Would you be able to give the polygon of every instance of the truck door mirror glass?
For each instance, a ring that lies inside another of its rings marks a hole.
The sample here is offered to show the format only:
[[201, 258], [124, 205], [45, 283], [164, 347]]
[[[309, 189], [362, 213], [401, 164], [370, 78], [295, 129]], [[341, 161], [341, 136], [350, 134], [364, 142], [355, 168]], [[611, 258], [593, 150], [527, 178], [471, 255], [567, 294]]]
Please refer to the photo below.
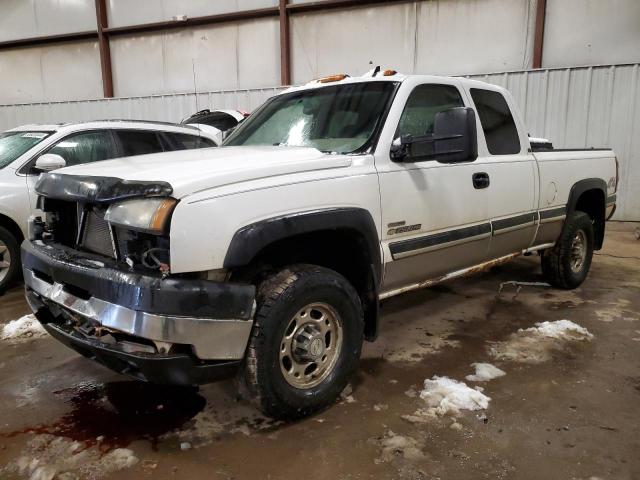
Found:
[[433, 133], [420, 136], [404, 135], [395, 139], [392, 143], [390, 154], [392, 160], [399, 162], [413, 162], [433, 160], [443, 163], [452, 163], [470, 161], [477, 159], [477, 139], [475, 113], [470, 107], [454, 107], [435, 114], [434, 128]]
[[58, 154], [46, 153], [37, 158], [36, 162], [34, 166], [34, 170], [41, 172], [47, 172], [62, 168], [66, 166], [66, 162], [64, 158]]

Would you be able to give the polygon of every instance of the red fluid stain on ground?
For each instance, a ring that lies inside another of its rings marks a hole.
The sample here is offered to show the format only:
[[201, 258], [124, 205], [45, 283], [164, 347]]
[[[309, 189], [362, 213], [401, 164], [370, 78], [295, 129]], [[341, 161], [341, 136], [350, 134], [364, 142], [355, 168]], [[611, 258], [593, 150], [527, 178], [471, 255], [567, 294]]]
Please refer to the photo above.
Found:
[[85, 383], [52, 393], [63, 398], [71, 406], [71, 410], [54, 423], [35, 426], [0, 435], [7, 437], [28, 433], [47, 434], [65, 437], [83, 444], [85, 448], [96, 446], [104, 453], [116, 448], [122, 448], [137, 440], [148, 440], [155, 451], [162, 435], [182, 426], [204, 408], [206, 401], [194, 388], [159, 386], [135, 382], [117, 382], [100, 385]]

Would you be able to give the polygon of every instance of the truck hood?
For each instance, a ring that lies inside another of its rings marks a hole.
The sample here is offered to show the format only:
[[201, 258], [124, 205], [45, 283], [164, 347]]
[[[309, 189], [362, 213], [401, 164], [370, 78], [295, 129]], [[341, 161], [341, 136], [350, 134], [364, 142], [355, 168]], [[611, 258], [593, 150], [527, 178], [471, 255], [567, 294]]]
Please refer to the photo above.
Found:
[[[179, 198], [201, 191], [226, 185], [265, 178], [319, 170], [347, 167], [351, 165], [351, 157], [344, 155], [325, 154], [313, 148], [303, 147], [257, 146], [255, 147], [228, 147], [178, 151], [123, 158], [64, 168], [56, 171], [52, 175], [56, 176], [71, 175], [81, 177], [106, 177], [111, 180], [120, 179], [129, 182], [149, 184], [156, 182], [170, 185], [173, 190], [172, 197]], [[91, 180], [98, 182], [97, 178]]]

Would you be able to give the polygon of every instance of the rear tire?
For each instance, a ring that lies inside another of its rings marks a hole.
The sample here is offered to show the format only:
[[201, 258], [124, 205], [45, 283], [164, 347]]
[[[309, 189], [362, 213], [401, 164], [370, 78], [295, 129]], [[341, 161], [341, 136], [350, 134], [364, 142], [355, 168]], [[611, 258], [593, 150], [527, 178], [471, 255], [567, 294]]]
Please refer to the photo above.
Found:
[[8, 230], [0, 225], [0, 294], [2, 294], [11, 287], [18, 276], [20, 271], [20, 256], [19, 243], [15, 236]]
[[579, 286], [587, 277], [592, 260], [594, 245], [594, 237], [593, 224], [590, 217], [585, 212], [575, 211], [568, 216], [562, 233], [555, 246], [544, 252], [541, 260], [543, 276], [552, 286], [563, 289], [573, 289]]
[[259, 286], [257, 299], [258, 307], [241, 378], [250, 397], [266, 415], [279, 419], [295, 419], [311, 414], [331, 404], [346, 386], [358, 362], [361, 353], [364, 325], [361, 303], [353, 286], [341, 275], [334, 271], [315, 265], [295, 265], [286, 268], [268, 278]]

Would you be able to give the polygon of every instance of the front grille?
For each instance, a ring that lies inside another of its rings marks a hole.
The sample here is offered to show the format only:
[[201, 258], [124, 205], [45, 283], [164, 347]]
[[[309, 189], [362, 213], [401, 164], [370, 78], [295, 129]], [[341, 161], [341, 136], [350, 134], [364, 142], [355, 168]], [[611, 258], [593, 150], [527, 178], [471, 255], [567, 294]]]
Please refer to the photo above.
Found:
[[81, 247], [88, 251], [110, 257], [114, 257], [114, 251], [109, 224], [104, 219], [104, 213], [94, 209], [89, 209], [85, 211], [85, 216], [83, 228], [83, 233]]
[[131, 263], [155, 270], [159, 270], [161, 264], [169, 264], [169, 235], [158, 235], [130, 230], [123, 227], [109, 225], [104, 218], [107, 206], [103, 205], [87, 204], [51, 199], [47, 197], [40, 197], [39, 206], [46, 214], [44, 230], [39, 239], [62, 245], [69, 248], [124, 261], [131, 266]]

